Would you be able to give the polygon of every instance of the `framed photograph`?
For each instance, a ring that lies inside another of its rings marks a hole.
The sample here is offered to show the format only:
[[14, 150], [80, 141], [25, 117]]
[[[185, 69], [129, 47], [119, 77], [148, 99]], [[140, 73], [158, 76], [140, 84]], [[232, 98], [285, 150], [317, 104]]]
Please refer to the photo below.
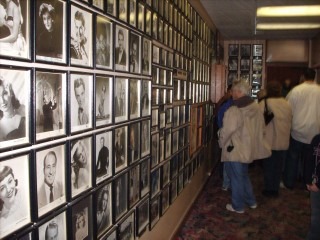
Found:
[[158, 11], [159, 7], [159, 0], [152, 0], [152, 6], [154, 11]]
[[127, 154], [127, 135], [128, 127], [126, 126], [118, 128], [115, 129], [114, 153], [115, 157], [114, 155], [115, 162], [114, 167], [115, 165], [115, 173], [117, 173], [125, 168], [128, 164], [127, 159], [128, 161]]
[[95, 90], [96, 102], [95, 100], [96, 108], [96, 126], [101, 126], [106, 125], [112, 123], [112, 105], [111, 107], [109, 103], [111, 103], [113, 98], [112, 94], [113, 92], [113, 79], [112, 77], [100, 76], [96, 76], [95, 81]]
[[171, 155], [171, 129], [167, 129], [166, 131], [165, 129], [165, 147], [166, 145], [165, 150], [165, 159], [168, 159]]
[[91, 177], [92, 169], [92, 137], [88, 137], [86, 138], [78, 139], [71, 141], [70, 146], [71, 154], [70, 158], [71, 164], [71, 192], [72, 198], [92, 187]]
[[179, 131], [174, 131], [172, 134], [172, 152], [173, 154], [177, 152], [178, 150], [179, 135]]
[[140, 165], [136, 165], [130, 169], [129, 174], [129, 206], [130, 208], [136, 204], [138, 202], [140, 193], [139, 190], [140, 190], [139, 186], [140, 172]]
[[[115, 70], [124, 71], [128, 71], [129, 69], [129, 55], [128, 50], [129, 52], [128, 30], [124, 28], [119, 25], [116, 25], [115, 34]], [[120, 3], [121, 5], [121, 2], [126, 0], [121, 0]]]
[[145, 196], [150, 190], [150, 159], [146, 159], [140, 163], [140, 194], [141, 198]]
[[112, 141], [112, 131], [107, 131], [96, 135], [95, 137], [96, 145], [95, 153], [96, 159], [95, 163], [96, 175], [96, 182], [97, 184], [108, 178], [112, 176], [112, 154], [113, 150]]
[[29, 164], [29, 155], [24, 155], [13, 158], [5, 160], [0, 162], [0, 174], [1, 178], [0, 183], [1, 194], [0, 199], [1, 203], [0, 224], [1, 222], [0, 235], [1, 239], [20, 228], [27, 224], [31, 221], [30, 199]]
[[248, 59], [245, 59], [241, 58], [240, 61], [240, 70], [243, 71], [250, 71], [250, 61], [249, 57]]
[[161, 63], [160, 62], [160, 51], [159, 47], [158, 47], [154, 45], [153, 46], [153, 54], [152, 61], [157, 64]]
[[152, 135], [152, 142], [151, 147], [152, 145], [151, 152], [151, 168], [154, 168], [159, 162], [159, 133], [157, 133]]
[[6, 69], [1, 68], [0, 71], [0, 96], [2, 96], [1, 100], [0, 111], [0, 116], [2, 116], [0, 120], [0, 149], [26, 144], [30, 142], [30, 120], [31, 116], [30, 112], [31, 86], [31, 74], [30, 70]]
[[161, 198], [161, 215], [163, 215], [169, 207], [170, 201], [170, 186], [165, 187], [162, 191]]
[[134, 240], [135, 238], [135, 231], [136, 233], [135, 226], [135, 220], [134, 211], [132, 211], [129, 215], [124, 218], [119, 224], [118, 229], [118, 238], [116, 239], [123, 240]]
[[171, 178], [172, 179], [177, 176], [178, 172], [178, 160], [177, 156], [174, 156], [170, 161]]
[[152, 21], [151, 23], [152, 18], [152, 14], [150, 9], [146, 8], [145, 19], [145, 33], [150, 36], [152, 36]]
[[141, 63], [141, 36], [138, 35], [132, 32], [130, 32], [130, 55], [129, 68], [131, 73], [140, 73], [141, 71], [141, 67], [140, 69]]
[[262, 70], [262, 66], [263, 68], [262, 63], [262, 59], [254, 59], [252, 60], [253, 62], [252, 70], [255, 72], [261, 72]]
[[158, 38], [158, 17], [156, 12], [153, 13], [152, 22], [153, 26], [152, 27], [152, 35], [153, 39], [157, 40]]
[[127, 10], [128, 5], [127, 0], [119, 0], [118, 3], [118, 18], [122, 21], [127, 22], [128, 18], [128, 8]]
[[237, 71], [238, 69], [238, 58], [229, 58], [228, 66], [228, 70], [231, 71]]
[[239, 45], [237, 44], [229, 44], [228, 53], [229, 51], [229, 56], [238, 56], [239, 54]]
[[85, 11], [85, 10], [75, 6], [76, 5], [71, 5], [71, 22], [70, 20], [71, 28], [70, 50], [71, 64], [74, 65], [79, 65], [88, 67], [92, 67], [92, 60], [93, 50], [92, 45], [93, 47], [92, 40], [93, 35], [92, 32], [92, 13]]
[[82, 200], [76, 204], [72, 206], [72, 226], [71, 230], [73, 237], [73, 239], [92, 239], [92, 231], [93, 233], [92, 225], [93, 221], [92, 220], [92, 199], [91, 194], [90, 196]]
[[128, 176], [127, 172], [117, 178], [113, 181], [114, 187], [114, 202], [115, 216], [115, 220], [117, 221], [126, 213], [128, 205], [128, 195], [127, 197], [128, 190], [127, 186], [128, 180]]
[[38, 229], [38, 235], [39, 239], [67, 239], [67, 223], [66, 212], [63, 212], [41, 225]]
[[150, 176], [151, 180], [151, 198], [155, 196], [160, 190], [160, 168], [158, 168], [152, 171]]
[[261, 44], [254, 44], [253, 47], [252, 51], [254, 52], [252, 53], [253, 57], [259, 57], [263, 56], [263, 45]]
[[137, 226], [137, 235], [140, 236], [148, 225], [149, 223], [149, 198], [146, 198], [137, 208], [136, 213], [137, 211], [137, 222], [136, 220]]
[[233, 83], [233, 82], [237, 80], [238, 76], [237, 72], [229, 72], [228, 77], [227, 85], [229, 85]]
[[178, 176], [178, 183], [177, 192], [180, 193], [182, 192], [183, 188], [184, 184], [183, 186], [184, 176], [183, 171], [181, 171]]
[[[25, 0], [17, 3], [11, 2], [7, 2], [5, 6], [1, 5], [1, 18], [0, 49], [0, 55], [7, 57], [14, 57], [18, 58], [29, 59], [31, 54], [30, 51], [30, 21], [32, 18], [30, 15], [30, 0]], [[7, 19], [6, 15], [10, 16]], [[20, 20], [23, 19], [23, 21]]]
[[136, 5], [136, 0], [130, 0], [129, 3], [129, 24], [132, 26], [136, 27], [136, 19], [137, 13], [135, 12], [137, 12], [136, 8], [137, 4]]
[[163, 20], [159, 18], [158, 27], [157, 31], [158, 29], [158, 42], [159, 40], [162, 44], [163, 42]]
[[262, 74], [260, 73], [254, 73], [252, 76], [252, 85], [261, 85], [262, 83]]
[[129, 92], [130, 96], [130, 119], [134, 119], [140, 117], [140, 101], [138, 100], [138, 96], [140, 96], [140, 80], [135, 79], [131, 79], [129, 80], [130, 90]]
[[170, 181], [170, 161], [166, 162], [162, 167], [162, 187], [166, 186]]
[[160, 217], [160, 195], [157, 196], [151, 200], [150, 209], [150, 228], [152, 229], [156, 224], [159, 221]]
[[71, 128], [71, 132], [74, 132], [88, 129], [92, 127], [92, 123], [93, 91], [93, 77], [94, 76], [90, 75], [71, 73], [70, 76], [70, 105], [73, 106], [70, 110]]
[[152, 106], [155, 106], [159, 104], [159, 89], [155, 88], [152, 88]]
[[116, 0], [106, 0], [107, 7], [106, 12], [111, 15], [114, 16], [118, 15], [116, 13]]
[[96, 46], [95, 44], [96, 49], [95, 62], [97, 68], [110, 69], [112, 69], [113, 63], [113, 26], [111, 21], [107, 18], [97, 15], [96, 18]]
[[161, 112], [160, 115], [160, 121], [159, 128], [161, 129], [165, 128], [166, 124], [166, 112]]
[[66, 191], [65, 174], [66, 170], [65, 168], [66, 164], [65, 153], [65, 145], [61, 145], [40, 151], [37, 151], [36, 156], [36, 161], [37, 177], [36, 175], [37, 188], [38, 216], [41, 216], [57, 207], [62, 204], [66, 202]]
[[56, 73], [44, 72], [36, 71], [36, 101], [35, 99], [36, 106], [36, 139], [39, 140], [47, 138], [66, 134], [66, 73]]
[[104, 0], [92, 0], [92, 5], [100, 9], [100, 10], [104, 10]]
[[175, 127], [179, 126], [179, 106], [175, 106], [173, 109], [173, 126]]
[[160, 139], [159, 150], [159, 158], [160, 162], [164, 161], [164, 157], [165, 153], [164, 151], [165, 151], [164, 139], [162, 139], [164, 138]]
[[[60, 0], [54, 0], [48, 3], [42, 0], [38, 0], [36, 8], [37, 9], [36, 28], [36, 55], [36, 60], [42, 60], [51, 62], [66, 63], [66, 3]], [[25, 20], [27, 18], [22, 18]]]
[[152, 66], [152, 84], [154, 85], [158, 85], [159, 83], [159, 68], [155, 67], [157, 66]]
[[152, 112], [151, 117], [152, 115], [151, 127], [158, 127], [159, 123], [159, 109], [152, 109]]
[[128, 120], [128, 79], [122, 78], [116, 78], [114, 84], [115, 85], [114, 89], [114, 103], [115, 121], [116, 123]]
[[111, 182], [98, 189], [95, 196], [95, 201], [97, 210], [96, 213], [97, 232], [97, 236], [100, 236], [106, 232], [110, 227], [112, 223], [112, 203], [111, 198], [112, 200]]
[[150, 120], [145, 120], [141, 122], [141, 157], [143, 157], [149, 154], [150, 154]]
[[101, 240], [116, 240], [117, 238], [117, 230], [115, 225], [113, 228], [106, 233], [102, 235], [102, 236], [97, 239]]
[[162, 66], [166, 66], [167, 64], [167, 51], [163, 49], [161, 49], [161, 52], [160, 63]]
[[161, 68], [159, 70], [159, 85], [160, 85], [164, 86], [166, 83], [166, 70]]
[[177, 178], [176, 178], [172, 180], [170, 186], [171, 187], [170, 191], [170, 195], [171, 199], [170, 200], [171, 204], [173, 203], [177, 196]]
[[136, 122], [138, 123], [132, 123], [129, 127], [129, 148], [128, 152], [129, 156], [129, 160], [130, 164], [135, 162], [139, 160], [140, 156], [140, 122]]
[[144, 23], [145, 17], [145, 9], [144, 5], [140, 2], [138, 4], [138, 29], [143, 32], [144, 32], [144, 28], [145, 26], [144, 27], [145, 21]]
[[151, 41], [145, 38], [143, 38], [142, 51], [143, 52], [142, 57], [142, 74], [147, 75], [151, 75]]
[[151, 95], [151, 81], [147, 80], [142, 80], [141, 99], [141, 108], [142, 116], [149, 116], [151, 113], [151, 101], [150, 103]]
[[243, 57], [250, 57], [251, 53], [251, 45], [249, 44], [241, 44], [240, 47], [240, 56]]

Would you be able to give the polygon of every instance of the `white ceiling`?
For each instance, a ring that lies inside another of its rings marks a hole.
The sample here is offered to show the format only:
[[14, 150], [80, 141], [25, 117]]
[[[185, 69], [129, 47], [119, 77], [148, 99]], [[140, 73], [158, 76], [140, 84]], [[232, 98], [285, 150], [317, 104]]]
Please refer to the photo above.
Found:
[[[200, 0], [201, 3], [217, 28], [225, 40], [256, 39], [277, 39], [281, 38], [290, 39], [304, 39], [311, 38], [320, 33], [320, 29], [315, 30], [281, 31], [255, 31], [255, 20], [256, 8], [260, 6], [283, 5], [312, 5], [319, 4], [320, 0]], [[320, 22], [320, 18], [313, 18], [312, 21]], [[308, 21], [308, 19], [299, 19], [299, 22]], [[296, 19], [288, 19], [292, 21]]]

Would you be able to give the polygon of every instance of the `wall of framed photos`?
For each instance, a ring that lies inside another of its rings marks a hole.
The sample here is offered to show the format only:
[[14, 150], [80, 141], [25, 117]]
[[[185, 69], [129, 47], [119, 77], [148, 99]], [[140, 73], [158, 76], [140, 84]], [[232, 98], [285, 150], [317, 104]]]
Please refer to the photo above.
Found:
[[224, 63], [227, 69], [226, 80], [226, 85], [232, 84], [232, 82], [236, 80], [240, 80], [247, 81], [252, 87], [251, 91], [251, 95], [253, 98], [257, 98], [257, 94], [264, 85], [265, 77], [265, 67], [266, 45], [264, 40], [250, 41], [224, 41]]
[[[214, 113], [209, 103], [211, 30], [187, 0], [26, 0], [22, 1], [12, 0], [0, 4], [0, 17], [4, 20], [4, 11], [8, 16], [5, 25], [0, 26], [0, 186], [2, 193], [0, 197], [0, 239], [43, 239], [51, 234], [59, 239], [133, 239], [142, 237], [147, 228], [152, 230], [161, 218], [188, 185], [198, 169], [203, 169], [203, 145], [208, 137], [204, 133], [207, 121]], [[190, 130], [192, 109], [196, 109], [196, 131]], [[203, 180], [198, 182], [193, 188], [203, 184]], [[197, 142], [189, 143], [194, 137]]]

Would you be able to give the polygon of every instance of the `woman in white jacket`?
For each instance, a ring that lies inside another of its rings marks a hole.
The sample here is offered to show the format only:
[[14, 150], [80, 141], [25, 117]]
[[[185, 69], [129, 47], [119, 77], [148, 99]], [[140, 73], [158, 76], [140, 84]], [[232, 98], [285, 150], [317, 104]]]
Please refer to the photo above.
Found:
[[232, 94], [234, 101], [234, 106], [231, 106], [226, 112], [223, 119], [223, 126], [220, 131], [219, 143], [222, 150], [222, 160], [225, 164], [227, 173], [231, 181], [232, 203], [226, 205], [226, 209], [233, 212], [242, 213], [244, 212], [245, 205], [247, 205], [251, 208], [256, 208], [257, 206], [250, 179], [248, 173], [248, 164], [257, 159], [263, 159], [268, 157], [271, 155], [271, 151], [264, 138], [264, 134], [265, 126], [262, 112], [260, 110], [258, 104], [253, 101], [251, 97], [249, 97], [250, 91], [249, 85], [245, 82], [240, 81], [233, 84], [232, 90]]
[[272, 155], [268, 158], [263, 160], [264, 176], [264, 189], [262, 192], [263, 195], [267, 197], [278, 197], [281, 178], [282, 167], [285, 156], [286, 151], [289, 146], [290, 134], [292, 115], [292, 110], [290, 104], [283, 98], [281, 93], [282, 89], [280, 83], [276, 82], [269, 82], [266, 87], [267, 93], [267, 98], [260, 102], [259, 107], [263, 113], [266, 105], [268, 110], [274, 114], [274, 117], [271, 121], [266, 127], [266, 138], [267, 142], [270, 146], [272, 151]]

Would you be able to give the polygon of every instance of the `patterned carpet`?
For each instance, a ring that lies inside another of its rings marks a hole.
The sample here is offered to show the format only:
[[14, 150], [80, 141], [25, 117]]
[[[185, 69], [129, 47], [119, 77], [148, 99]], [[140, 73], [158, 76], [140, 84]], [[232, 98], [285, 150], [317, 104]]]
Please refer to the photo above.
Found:
[[265, 198], [261, 193], [263, 186], [263, 178], [261, 166], [257, 165], [249, 169], [250, 175], [258, 205], [258, 209], [246, 209], [244, 214], [231, 213], [225, 209], [225, 205], [231, 202], [230, 198], [231, 196], [230, 192], [221, 191], [221, 180], [216, 174], [210, 178], [203, 191], [195, 203], [184, 224], [175, 240], [191, 240], [195, 239], [200, 240], [216, 239], [231, 240], [296, 240], [305, 239], [308, 230], [310, 218], [310, 214], [309, 193], [303, 189], [301, 182], [297, 189], [291, 191], [286, 189], [281, 189], [279, 198], [275, 199]]

